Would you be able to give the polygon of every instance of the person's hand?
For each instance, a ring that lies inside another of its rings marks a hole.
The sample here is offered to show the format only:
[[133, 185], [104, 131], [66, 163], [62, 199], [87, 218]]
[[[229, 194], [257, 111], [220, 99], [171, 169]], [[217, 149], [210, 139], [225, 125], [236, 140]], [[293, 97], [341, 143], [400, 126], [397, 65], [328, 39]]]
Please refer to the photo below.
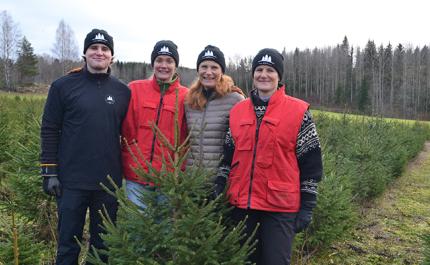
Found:
[[307, 228], [311, 222], [312, 220], [313, 209], [316, 207], [317, 202], [317, 198], [316, 194], [311, 194], [306, 192], [302, 192], [301, 195], [301, 200], [300, 209], [298, 213], [297, 214], [295, 222], [295, 232], [297, 233], [301, 232]]
[[224, 191], [226, 185], [226, 181], [224, 177], [220, 176], [217, 176], [215, 180], [214, 185], [212, 191], [212, 192], [209, 199], [214, 200], [220, 196]]
[[225, 182], [224, 184], [220, 183], [215, 183], [214, 194], [215, 198], [219, 197], [223, 192], [225, 188]]
[[311, 222], [312, 220], [312, 209], [305, 209], [301, 208], [296, 217], [295, 224], [295, 232], [297, 233], [301, 232], [307, 228]]
[[44, 177], [43, 182], [43, 189], [46, 194], [53, 196], [57, 196], [57, 197], [61, 196], [61, 184], [58, 178], [56, 177]]

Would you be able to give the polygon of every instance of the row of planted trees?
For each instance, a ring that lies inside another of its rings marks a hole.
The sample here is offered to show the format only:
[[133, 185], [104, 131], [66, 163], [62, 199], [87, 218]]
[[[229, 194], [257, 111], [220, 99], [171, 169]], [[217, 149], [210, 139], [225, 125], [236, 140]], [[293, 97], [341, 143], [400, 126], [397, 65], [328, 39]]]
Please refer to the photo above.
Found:
[[[315, 117], [322, 144], [325, 174], [319, 188], [318, 205], [314, 214], [314, 221], [306, 232], [297, 237], [295, 244], [295, 264], [305, 264], [307, 260], [336, 240], [349, 235], [349, 229], [354, 227], [360, 215], [359, 208], [362, 203], [370, 201], [382, 193], [387, 185], [401, 174], [406, 163], [418, 153], [430, 134], [428, 126], [420, 123], [389, 121], [378, 118], [335, 116], [324, 113], [316, 113]], [[244, 264], [244, 258], [249, 251], [248, 247], [240, 248], [238, 244], [240, 226], [235, 228], [229, 223], [224, 197], [214, 201], [208, 200], [207, 174], [201, 169], [188, 169], [184, 172], [177, 169], [171, 172], [154, 172], [154, 181], [160, 184], [160, 190], [168, 199], [156, 204], [153, 197], [147, 199], [148, 209], [143, 212], [127, 200], [122, 190], [116, 192], [121, 205], [117, 225], [106, 222], [108, 233], [105, 238], [110, 248], [108, 254], [112, 257], [111, 264]], [[44, 99], [38, 98], [2, 96], [0, 102], [0, 188], [0, 263], [11, 264], [16, 258], [20, 264], [52, 264], [55, 255], [56, 218], [54, 201], [42, 192], [38, 166], [40, 116]], [[98, 264], [102, 264], [93, 252], [90, 257]], [[175, 165], [179, 168], [181, 156]]]
[[[378, 45], [370, 39], [364, 48], [350, 46], [346, 36], [340, 44], [323, 48], [286, 50], [282, 52], [285, 59], [284, 64], [285, 69], [283, 78], [287, 85], [287, 92], [292, 95], [306, 100], [318, 106], [338, 109], [344, 111], [357, 112], [378, 115], [415, 119], [419, 118], [424, 119], [430, 116], [430, 56], [428, 46], [421, 47], [406, 46], [399, 44], [394, 47], [390, 42], [386, 46]], [[252, 57], [231, 61], [227, 71], [231, 75], [241, 88], [248, 90], [252, 89], [251, 71]]]
[[[346, 35], [342, 42], [334, 46], [309, 48], [301, 49], [283, 50], [285, 72], [283, 76], [289, 94], [306, 100], [318, 106], [353, 112], [414, 119], [425, 119], [430, 117], [430, 58], [428, 46], [421, 47], [399, 44], [394, 46], [390, 43], [385, 45], [369, 40], [364, 48], [350, 45]], [[18, 25], [7, 11], [1, 11], [0, 16], [0, 89], [11, 91], [27, 91], [39, 86], [46, 90], [50, 83], [73, 68], [84, 64], [79, 55], [78, 46], [72, 28], [61, 19], [56, 32], [51, 55], [47, 54], [36, 55], [30, 42], [26, 37], [22, 37]], [[251, 67], [252, 57], [230, 59], [226, 71], [245, 92], [252, 89]], [[151, 75], [151, 67], [145, 62], [118, 62], [113, 67], [114, 72], [126, 83], [132, 80], [146, 78]], [[195, 77], [195, 70], [184, 67], [179, 68], [183, 84], [190, 85]]]

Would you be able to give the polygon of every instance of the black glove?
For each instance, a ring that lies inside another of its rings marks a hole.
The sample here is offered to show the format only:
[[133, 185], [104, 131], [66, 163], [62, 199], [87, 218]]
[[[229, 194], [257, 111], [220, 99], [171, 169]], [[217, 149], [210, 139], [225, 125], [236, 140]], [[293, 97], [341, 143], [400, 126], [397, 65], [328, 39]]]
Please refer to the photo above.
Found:
[[215, 180], [214, 185], [212, 191], [212, 192], [209, 199], [214, 200], [220, 196], [223, 193], [226, 186], [226, 178], [222, 176], [217, 176]]
[[312, 220], [312, 216], [313, 210], [316, 205], [316, 195], [314, 194], [307, 193], [303, 192], [301, 195], [301, 206], [299, 211], [296, 217], [295, 224], [295, 232], [297, 233], [301, 232], [307, 228], [311, 222]]
[[59, 197], [60, 195], [61, 197], [61, 184], [58, 178], [56, 177], [44, 177], [43, 182], [43, 189], [46, 194]]

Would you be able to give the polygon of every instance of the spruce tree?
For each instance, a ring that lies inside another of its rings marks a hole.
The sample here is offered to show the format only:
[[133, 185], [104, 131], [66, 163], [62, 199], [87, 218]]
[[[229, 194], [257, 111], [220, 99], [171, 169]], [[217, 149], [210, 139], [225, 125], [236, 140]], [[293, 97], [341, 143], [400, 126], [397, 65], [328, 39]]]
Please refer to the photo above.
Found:
[[18, 81], [19, 85], [25, 86], [32, 85], [34, 81], [34, 77], [38, 74], [37, 65], [37, 58], [32, 47], [30, 42], [24, 36], [20, 44], [16, 65], [18, 73]]
[[[178, 142], [179, 129], [176, 123], [175, 130], [175, 143], [171, 145], [155, 125], [153, 130], [162, 141], [174, 154], [168, 161], [164, 160], [162, 169], [157, 171], [148, 164], [149, 170], [148, 174], [140, 168], [136, 169], [137, 174], [149, 180], [155, 184], [156, 190], [153, 195], [138, 195], [147, 208], [143, 209], [135, 205], [127, 199], [124, 188], [115, 190], [112, 194], [116, 196], [120, 205], [117, 220], [115, 224], [104, 215], [104, 226], [107, 233], [102, 236], [108, 249], [95, 251], [94, 247], [86, 260], [95, 264], [113, 264], [117, 265], [144, 264], [173, 264], [178, 265], [229, 264], [233, 265], [248, 264], [246, 260], [252, 245], [248, 239], [242, 247], [239, 243], [242, 238], [243, 222], [236, 227], [224, 217], [228, 211], [225, 197], [221, 196], [215, 199], [209, 199], [212, 189], [208, 183], [209, 175], [204, 168], [188, 168], [183, 172], [181, 168], [186, 158], [186, 145]], [[101, 262], [100, 255], [106, 255], [110, 257], [108, 263]], [[156, 195], [163, 195], [163, 200], [157, 200]], [[134, 154], [138, 156], [142, 154]]]

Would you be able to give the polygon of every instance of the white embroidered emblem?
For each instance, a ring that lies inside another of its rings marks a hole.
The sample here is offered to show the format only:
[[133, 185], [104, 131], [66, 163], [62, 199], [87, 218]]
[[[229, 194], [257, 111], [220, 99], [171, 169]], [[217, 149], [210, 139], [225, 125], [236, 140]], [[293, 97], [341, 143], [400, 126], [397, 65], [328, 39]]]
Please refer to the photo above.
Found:
[[273, 63], [271, 57], [272, 56], [270, 56], [266, 54], [266, 55], [262, 57], [262, 59], [258, 62], [262, 62]]
[[105, 100], [107, 104], [114, 104], [115, 102], [115, 98], [114, 100], [113, 96], [109, 95], [107, 96], [106, 96]]
[[162, 53], [170, 53], [169, 48], [165, 46], [164, 46], [162, 47], [161, 47], [159, 52]]
[[106, 40], [103, 34], [99, 33], [92, 39], [95, 40], [102, 40], [106, 41]]

